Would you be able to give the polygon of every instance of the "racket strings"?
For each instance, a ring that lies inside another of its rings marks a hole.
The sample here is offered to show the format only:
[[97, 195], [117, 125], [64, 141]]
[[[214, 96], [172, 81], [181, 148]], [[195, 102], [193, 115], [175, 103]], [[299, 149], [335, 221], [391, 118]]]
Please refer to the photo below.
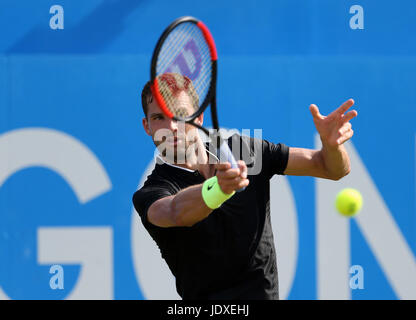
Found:
[[171, 33], [165, 41], [165, 43], [161, 51], [160, 58], [160, 65], [158, 65], [158, 69], [166, 71], [171, 67], [174, 60], [177, 57], [183, 52], [187, 44], [190, 40], [199, 38], [201, 31], [192, 23], [185, 23], [180, 25], [173, 31]]
[[[180, 25], [171, 31], [163, 44], [158, 56], [156, 67], [156, 73], [159, 79], [159, 90], [169, 111], [178, 119], [189, 117], [197, 112], [200, 106], [199, 103], [204, 101], [208, 94], [212, 78], [212, 69], [211, 52], [203, 34], [199, 27], [193, 23], [189, 22]], [[188, 99], [181, 92], [185, 92], [189, 95]], [[163, 78], [163, 75], [169, 75], [168, 78]], [[187, 88], [183, 87], [186, 83]], [[176, 89], [183, 88], [179, 91]]]
[[171, 65], [174, 59], [180, 54], [184, 47], [185, 43], [187, 43], [199, 30], [196, 29], [192, 23], [184, 23], [178, 27], [169, 35], [165, 41], [164, 45], [159, 56], [158, 64], [157, 69], [162, 71], [166, 71]]
[[159, 91], [162, 96], [165, 103], [170, 112], [180, 119], [182, 119], [190, 116], [199, 110], [199, 99], [195, 89], [190, 79], [179, 74], [173, 73], [166, 73], [157, 77]]

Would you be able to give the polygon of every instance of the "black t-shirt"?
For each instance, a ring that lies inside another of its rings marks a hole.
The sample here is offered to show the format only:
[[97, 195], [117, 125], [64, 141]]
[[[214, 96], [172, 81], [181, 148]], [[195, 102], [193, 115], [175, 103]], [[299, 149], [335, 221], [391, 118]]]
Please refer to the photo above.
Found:
[[153, 225], [147, 219], [147, 212], [152, 203], [161, 198], [172, 195], [189, 186], [203, 183], [205, 179], [198, 171], [192, 172], [165, 164], [156, 164], [155, 168], [142, 187], [133, 196], [134, 205], [141, 218], [143, 224], [157, 244], [162, 255], [176, 279], [177, 292], [184, 299], [278, 299], [278, 279], [274, 241], [270, 218], [270, 178], [275, 174], [283, 174], [288, 162], [289, 148], [283, 144], [274, 144], [267, 141], [238, 135], [234, 135], [228, 139], [228, 144], [239, 143], [247, 151], [240, 150], [240, 156], [232, 149], [237, 160], [249, 152], [254, 162], [250, 165], [261, 163], [261, 173], [254, 175], [248, 175], [249, 185], [243, 192], [236, 193], [219, 208], [215, 210], [205, 219], [190, 227], [176, 227], [164, 228]]

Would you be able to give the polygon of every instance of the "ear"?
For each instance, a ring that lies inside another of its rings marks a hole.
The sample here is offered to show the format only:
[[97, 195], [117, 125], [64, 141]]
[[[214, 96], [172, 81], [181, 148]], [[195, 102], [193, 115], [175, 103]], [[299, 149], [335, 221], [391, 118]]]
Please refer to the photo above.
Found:
[[144, 128], [144, 129], [149, 136], [153, 136], [152, 135], [149, 124], [147, 118], [148, 117], [144, 117], [142, 120], [142, 124]]

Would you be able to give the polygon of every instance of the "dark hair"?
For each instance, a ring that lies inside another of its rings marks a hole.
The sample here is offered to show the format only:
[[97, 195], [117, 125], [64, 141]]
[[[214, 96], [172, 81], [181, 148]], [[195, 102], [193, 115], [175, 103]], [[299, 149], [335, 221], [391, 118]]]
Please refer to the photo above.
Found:
[[[191, 97], [193, 106], [196, 111], [199, 107], [199, 98], [197, 93], [193, 85], [191, 80], [186, 76], [174, 73], [165, 73], [158, 76], [157, 77], [161, 91], [162, 90], [161, 94], [165, 97], [165, 102], [171, 95], [176, 96], [180, 92], [184, 91]], [[146, 119], [147, 117], [148, 110], [148, 106], [153, 100], [153, 96], [151, 90], [151, 81], [148, 81], [145, 85], [142, 91], [141, 97], [142, 101], [142, 106]]]
[[142, 107], [144, 113], [146, 118], [147, 118], [148, 104], [150, 104], [153, 100], [153, 94], [152, 96], [150, 85], [151, 87], [151, 81], [148, 81], [143, 88], [141, 95]]

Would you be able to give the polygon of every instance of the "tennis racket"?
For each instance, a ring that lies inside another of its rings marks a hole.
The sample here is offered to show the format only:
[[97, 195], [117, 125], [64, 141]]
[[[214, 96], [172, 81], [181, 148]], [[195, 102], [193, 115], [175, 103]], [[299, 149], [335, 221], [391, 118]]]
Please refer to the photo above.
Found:
[[[159, 39], [153, 53], [151, 64], [151, 89], [152, 93], [163, 112], [169, 118], [188, 123], [200, 129], [213, 139], [216, 139], [217, 155], [220, 159], [231, 163], [232, 168], [238, 168], [237, 163], [228, 145], [221, 137], [219, 130], [216, 102], [217, 60], [217, 54], [214, 40], [208, 28], [200, 21], [193, 17], [187, 16], [176, 19], [167, 27]], [[189, 86], [187, 79], [180, 76], [187, 76], [196, 92], [198, 103], [192, 110], [186, 110], [181, 103], [177, 103], [175, 90], [162, 84], [163, 82], [176, 81], [180, 82], [183, 87]], [[214, 132], [213, 135], [205, 128], [194, 122], [197, 117], [211, 104], [211, 115]]]

